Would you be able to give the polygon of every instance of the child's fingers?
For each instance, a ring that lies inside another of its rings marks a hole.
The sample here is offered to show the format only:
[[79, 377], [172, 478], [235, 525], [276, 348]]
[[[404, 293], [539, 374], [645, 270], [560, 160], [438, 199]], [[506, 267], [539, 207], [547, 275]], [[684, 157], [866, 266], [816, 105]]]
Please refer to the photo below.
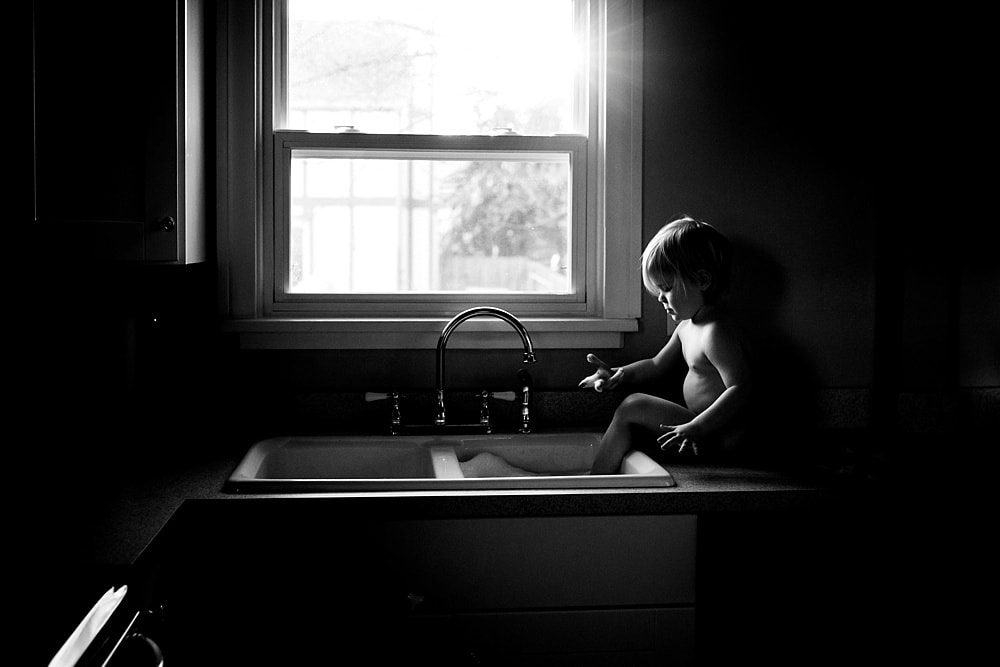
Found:
[[678, 449], [678, 454], [684, 453], [688, 449], [690, 449], [693, 455], [697, 456], [699, 453], [697, 444], [692, 440], [686, 437], [681, 439]]
[[666, 451], [673, 447], [680, 447], [681, 443], [677, 438], [672, 438], [664, 442], [660, 446], [661, 451]]
[[594, 354], [588, 353], [586, 357], [587, 361], [598, 367], [598, 372], [586, 378], [580, 382], [578, 386], [582, 388], [589, 387], [593, 387], [595, 391], [602, 392], [606, 389], [613, 388], [621, 380], [622, 374], [622, 369], [615, 371]]
[[614, 374], [613, 373], [612, 369], [604, 362], [595, 355], [589, 352], [586, 357], [587, 361], [598, 366], [602, 370], [610, 374]]
[[666, 432], [657, 437], [661, 450], [665, 451], [671, 447], [678, 446], [683, 441], [673, 430], [675, 427], [671, 425], [661, 424], [659, 428], [666, 429]]
[[593, 387], [598, 381], [602, 381], [601, 375], [599, 373], [595, 373], [584, 378], [578, 383], [578, 387], [583, 388]]
[[666, 431], [656, 438], [660, 445], [661, 451], [665, 451], [676, 446], [678, 454], [683, 453], [689, 448], [693, 454], [697, 456], [699, 452], [697, 443], [688, 437], [680, 434], [674, 429], [678, 428], [674, 425], [660, 424], [660, 428]]

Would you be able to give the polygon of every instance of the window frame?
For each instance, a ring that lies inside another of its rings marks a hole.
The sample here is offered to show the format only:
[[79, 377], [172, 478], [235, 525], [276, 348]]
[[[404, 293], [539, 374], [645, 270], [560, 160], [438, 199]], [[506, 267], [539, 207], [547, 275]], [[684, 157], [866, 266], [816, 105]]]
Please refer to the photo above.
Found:
[[[488, 304], [506, 308], [523, 320], [538, 347], [621, 347], [623, 333], [637, 330], [642, 296], [638, 262], [641, 236], [642, 0], [591, 0], [590, 136], [467, 136], [322, 134], [273, 129], [276, 105], [274, 74], [280, 71], [280, 47], [284, 38], [272, 28], [282, 24], [283, 0], [256, 0], [251, 8], [234, 0], [219, 4], [218, 91], [218, 253], [220, 277], [220, 304], [229, 330], [238, 332], [242, 347], [287, 348], [434, 348], [443, 323], [465, 307]], [[570, 151], [572, 190], [586, 195], [572, 198], [573, 214], [585, 216], [583, 233], [574, 239], [574, 253], [585, 263], [585, 273], [574, 276], [576, 295], [434, 295], [431, 299], [418, 295], [295, 295], [281, 289], [283, 217], [278, 213], [285, 203], [282, 171], [295, 147], [349, 150], [376, 138], [380, 150]], [[504, 323], [477, 319], [462, 330], [500, 333]], [[499, 335], [490, 347], [514, 347], [521, 342]]]

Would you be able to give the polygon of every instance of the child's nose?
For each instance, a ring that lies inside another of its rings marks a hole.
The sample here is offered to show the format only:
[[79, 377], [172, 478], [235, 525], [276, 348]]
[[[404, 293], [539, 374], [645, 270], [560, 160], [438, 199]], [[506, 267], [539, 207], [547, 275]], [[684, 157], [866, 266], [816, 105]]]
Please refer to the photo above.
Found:
[[666, 295], [664, 292], [660, 291], [657, 298], [658, 302], [663, 303], [667, 302], [666, 301]]

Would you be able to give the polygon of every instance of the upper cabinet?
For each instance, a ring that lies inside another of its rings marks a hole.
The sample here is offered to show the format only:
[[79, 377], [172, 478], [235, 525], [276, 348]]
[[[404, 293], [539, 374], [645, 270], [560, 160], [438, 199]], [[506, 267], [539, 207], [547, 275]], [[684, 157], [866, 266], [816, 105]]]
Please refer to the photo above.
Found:
[[212, 127], [207, 121], [207, 16], [204, 0], [156, 0], [141, 2], [114, 0], [95, 3], [34, 3], [34, 222], [52, 253], [67, 254], [78, 260], [111, 260], [147, 263], [190, 264], [205, 261], [207, 253], [207, 176], [206, 131]]

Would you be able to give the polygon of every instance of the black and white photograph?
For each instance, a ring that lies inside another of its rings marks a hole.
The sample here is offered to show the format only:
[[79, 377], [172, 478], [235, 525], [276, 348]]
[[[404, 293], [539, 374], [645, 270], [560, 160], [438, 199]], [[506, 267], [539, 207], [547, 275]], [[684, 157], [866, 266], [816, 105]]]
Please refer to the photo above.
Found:
[[[11, 121], [17, 154], [32, 156], [6, 190], [17, 201], [7, 297], [13, 372], [8, 432], [14, 627], [0, 663], [57, 667], [181, 667], [190, 665], [695, 666], [971, 665], [981, 663], [996, 583], [990, 477], [1000, 434], [1000, 242], [991, 197], [995, 71], [985, 8], [964, 4], [703, 0], [35, 0], [9, 22], [30, 27], [31, 71], [8, 90], [31, 97], [31, 124]], [[27, 28], [18, 27], [16, 65], [27, 74]]]

